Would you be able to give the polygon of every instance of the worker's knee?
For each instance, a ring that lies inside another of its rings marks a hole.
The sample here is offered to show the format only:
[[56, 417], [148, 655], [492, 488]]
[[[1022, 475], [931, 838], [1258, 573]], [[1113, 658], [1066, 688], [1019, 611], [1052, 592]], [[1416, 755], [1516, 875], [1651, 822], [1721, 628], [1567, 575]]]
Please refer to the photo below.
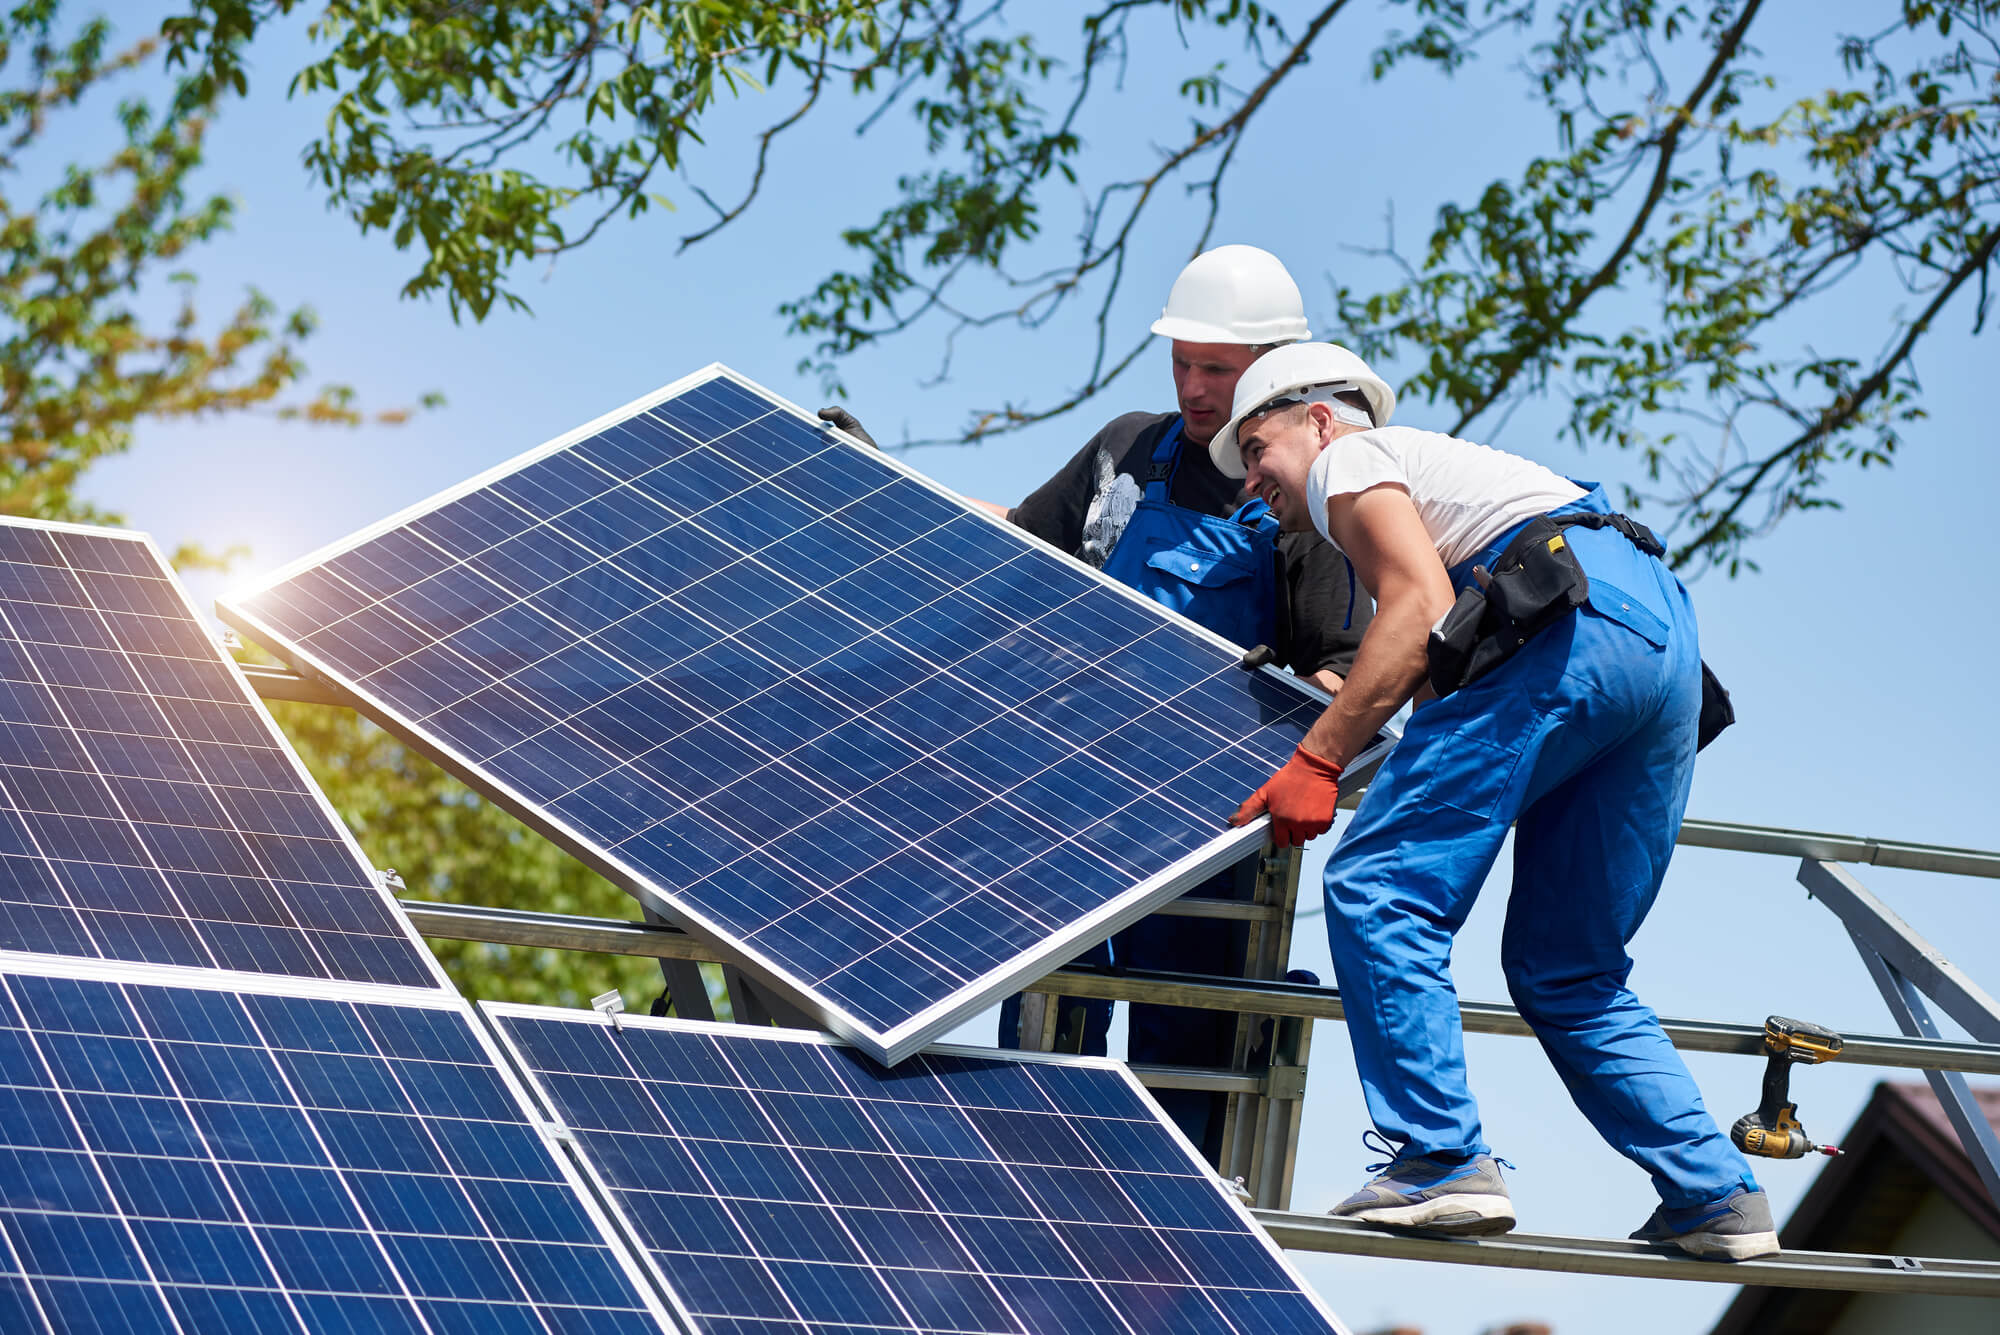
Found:
[[1623, 971], [1574, 972], [1537, 967], [1528, 960], [1517, 956], [1503, 959], [1503, 971], [1511, 998], [1524, 1019], [1532, 1025], [1574, 1029], [1605, 1017], [1627, 996]]

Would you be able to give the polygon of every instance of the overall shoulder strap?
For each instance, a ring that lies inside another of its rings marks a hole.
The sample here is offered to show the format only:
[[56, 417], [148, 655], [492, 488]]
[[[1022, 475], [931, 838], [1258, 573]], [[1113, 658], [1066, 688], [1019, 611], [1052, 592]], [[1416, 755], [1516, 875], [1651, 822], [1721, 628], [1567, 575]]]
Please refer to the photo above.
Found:
[[1172, 481], [1177, 471], [1182, 440], [1182, 419], [1176, 415], [1156, 446], [1151, 458], [1145, 485], [1145, 498], [1150, 501], [1169, 502]]

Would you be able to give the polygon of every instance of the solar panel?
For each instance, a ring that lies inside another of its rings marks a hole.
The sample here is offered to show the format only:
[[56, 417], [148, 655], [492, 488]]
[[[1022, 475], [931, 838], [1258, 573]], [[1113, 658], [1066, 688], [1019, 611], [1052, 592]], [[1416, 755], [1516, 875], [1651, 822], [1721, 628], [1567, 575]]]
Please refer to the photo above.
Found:
[[606, 1240], [607, 1223], [572, 1170], [555, 1157], [464, 1002], [435, 993], [403, 993], [408, 1005], [221, 989], [220, 979], [202, 988], [10, 971], [0, 974], [0, 1330], [23, 1331], [426, 1332], [430, 1335], [594, 1335], [659, 1331], [665, 1314], [648, 1278]]
[[221, 614], [718, 949], [829, 1028], [889, 1062], [1263, 844], [1263, 829], [1226, 830], [1223, 817], [1289, 756], [1322, 701], [1283, 673], [1238, 671], [1238, 650], [817, 423], [724, 368], [712, 367], [321, 552], [220, 603]]
[[209, 636], [160, 553], [144, 535], [6, 519], [0, 522], [0, 950], [418, 986], [441, 986], [443, 976], [233, 664]]
[[876, 1330], [935, 1332], [1212, 1332], [1216, 1335], [1287, 1335], [1343, 1329], [1119, 1064], [1101, 1059], [1003, 1056], [970, 1049], [933, 1048], [889, 1071], [848, 1047], [802, 1032], [648, 1019], [612, 1024], [571, 1012], [489, 1004], [482, 1008], [573, 1136], [585, 1163], [698, 1331], [739, 1335]]

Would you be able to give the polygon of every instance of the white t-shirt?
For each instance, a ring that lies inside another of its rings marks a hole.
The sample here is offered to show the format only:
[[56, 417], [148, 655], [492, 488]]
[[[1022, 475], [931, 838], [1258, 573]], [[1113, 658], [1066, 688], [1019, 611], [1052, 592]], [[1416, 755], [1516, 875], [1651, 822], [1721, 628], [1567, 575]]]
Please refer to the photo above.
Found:
[[1586, 491], [1544, 466], [1515, 455], [1436, 432], [1392, 425], [1340, 436], [1321, 452], [1308, 474], [1308, 501], [1317, 528], [1328, 540], [1327, 503], [1329, 497], [1356, 493], [1390, 481], [1406, 488], [1443, 564], [1450, 567], [1477, 554], [1514, 526], [1583, 497]]

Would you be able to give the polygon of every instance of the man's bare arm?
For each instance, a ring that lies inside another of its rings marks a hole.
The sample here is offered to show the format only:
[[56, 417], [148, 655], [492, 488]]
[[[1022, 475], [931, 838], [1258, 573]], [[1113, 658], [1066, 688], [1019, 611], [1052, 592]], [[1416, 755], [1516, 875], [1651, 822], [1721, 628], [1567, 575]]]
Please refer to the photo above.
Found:
[[1424, 682], [1427, 669], [1426, 648], [1429, 630], [1455, 601], [1449, 578], [1407, 492], [1395, 484], [1381, 484], [1364, 492], [1333, 497], [1327, 502], [1331, 534], [1353, 563], [1358, 577], [1376, 599], [1376, 610], [1342, 686], [1302, 743], [1305, 749], [1343, 766], [1359, 753]]

